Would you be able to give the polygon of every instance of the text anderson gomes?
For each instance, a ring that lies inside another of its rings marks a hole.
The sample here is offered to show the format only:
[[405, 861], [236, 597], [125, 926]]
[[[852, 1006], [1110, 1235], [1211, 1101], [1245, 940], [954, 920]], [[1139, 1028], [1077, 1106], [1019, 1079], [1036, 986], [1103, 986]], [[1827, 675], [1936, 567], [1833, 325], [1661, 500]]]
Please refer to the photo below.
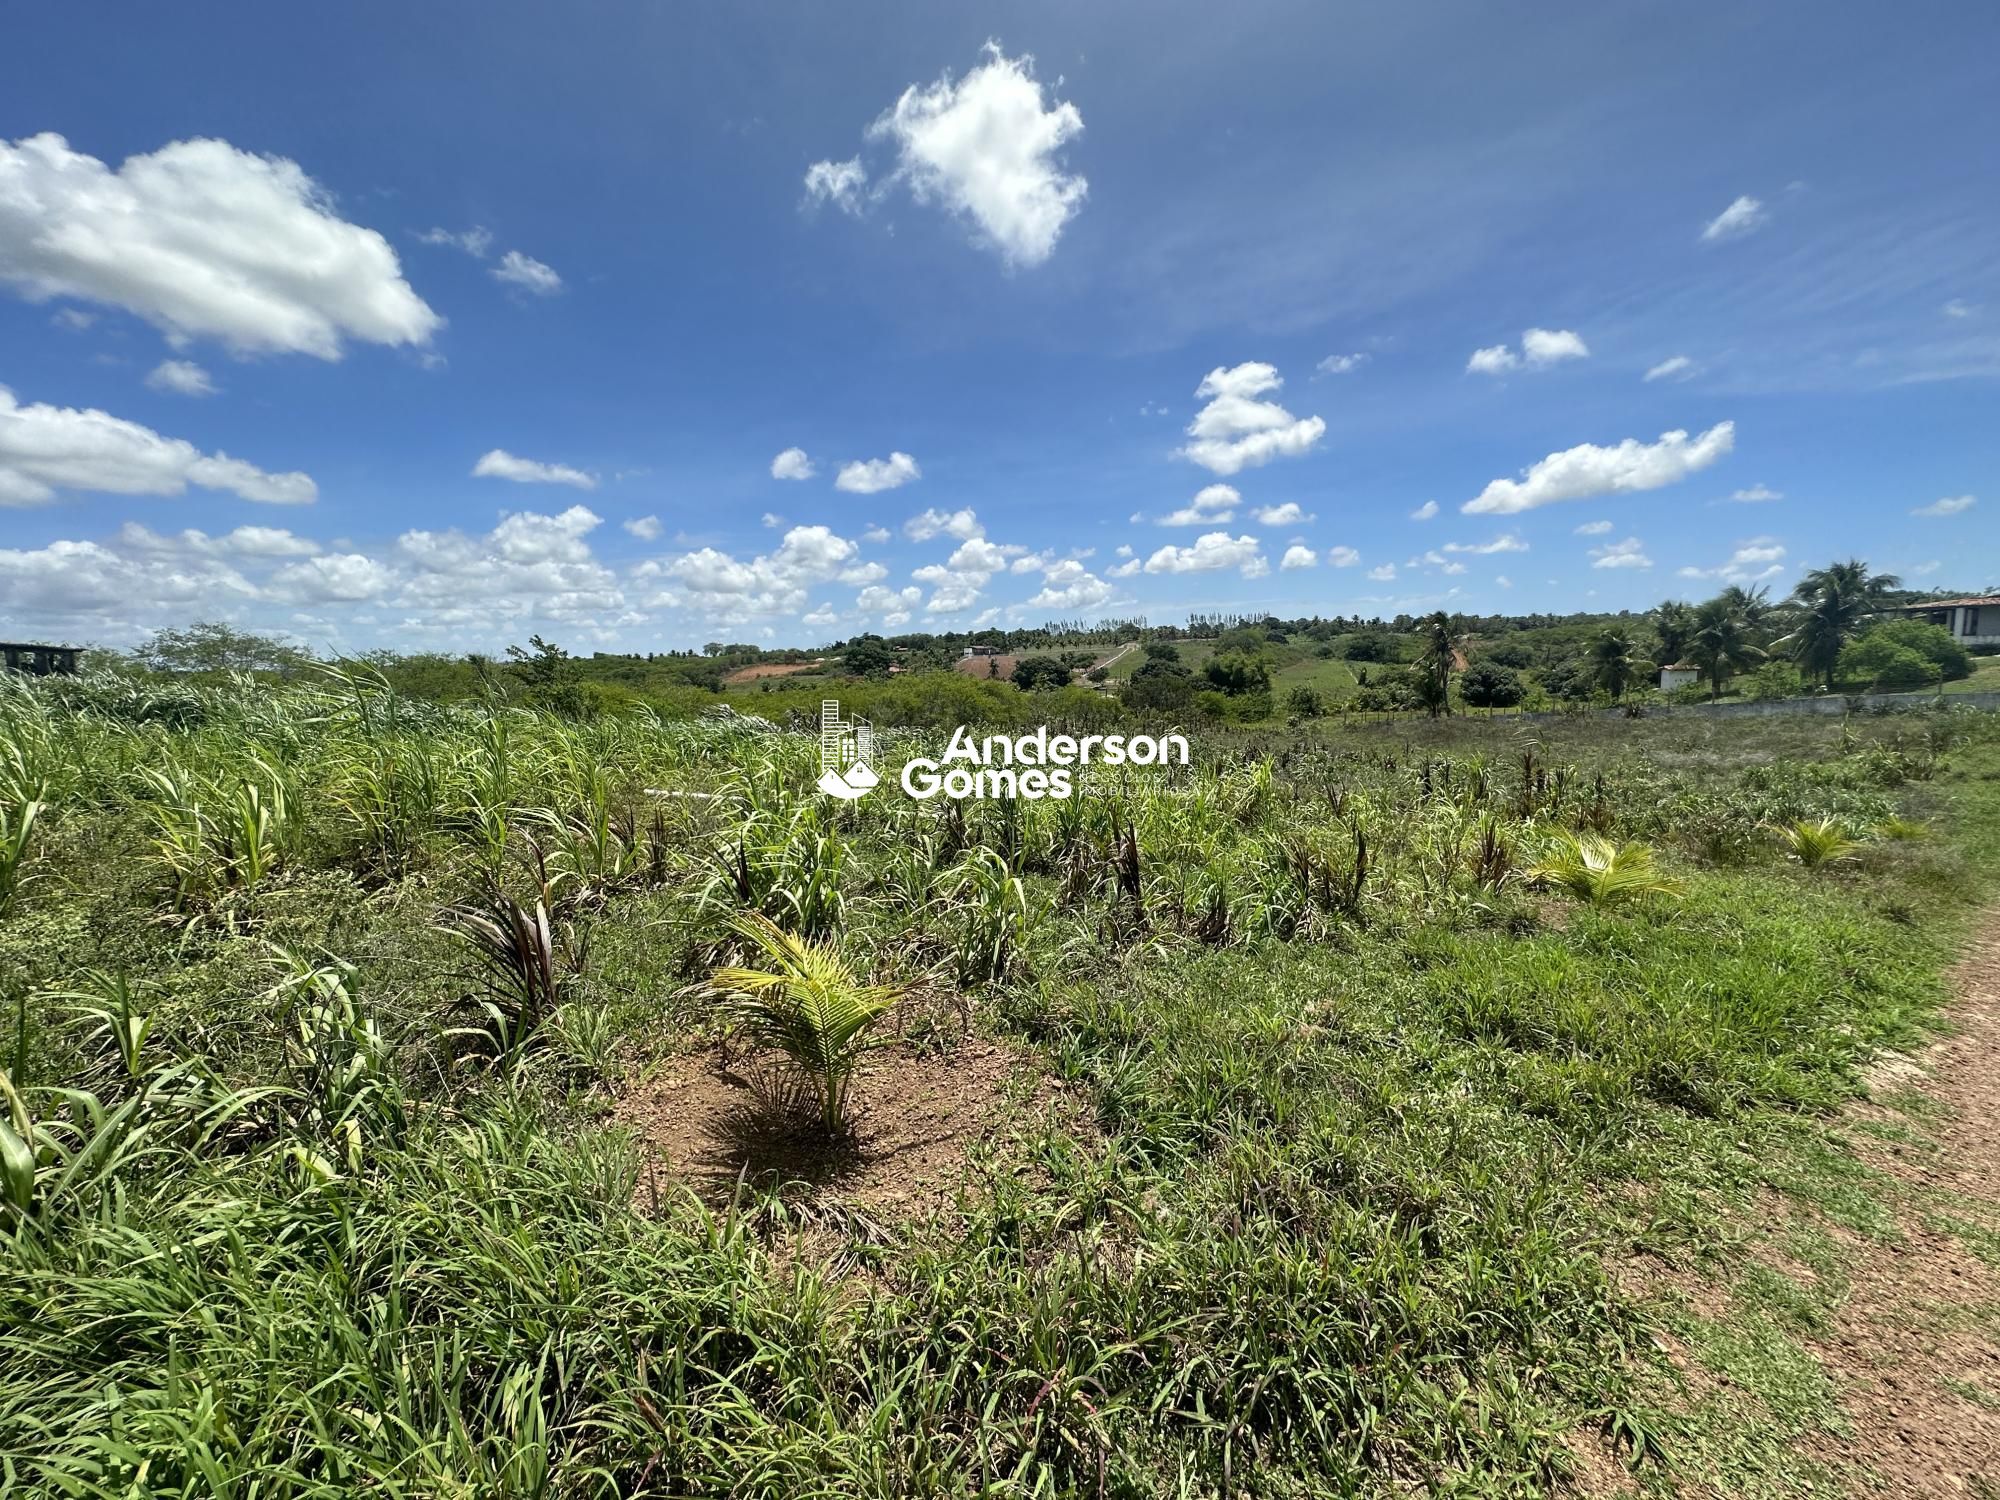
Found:
[[1050, 735], [1045, 725], [1030, 734], [990, 736], [975, 742], [960, 725], [939, 759], [913, 758], [904, 765], [901, 776], [902, 789], [913, 798], [927, 799], [941, 792], [953, 798], [1042, 797], [1067, 798], [1072, 795], [1071, 766], [1190, 765], [1190, 747], [1184, 735]]

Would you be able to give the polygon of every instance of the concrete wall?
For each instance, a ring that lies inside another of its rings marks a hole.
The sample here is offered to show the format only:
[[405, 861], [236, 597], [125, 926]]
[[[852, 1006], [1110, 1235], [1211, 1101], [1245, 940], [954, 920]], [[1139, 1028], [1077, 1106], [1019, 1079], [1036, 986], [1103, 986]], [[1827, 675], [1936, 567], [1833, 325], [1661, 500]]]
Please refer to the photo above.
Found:
[[[1706, 704], [1645, 704], [1645, 717], [1758, 717], [1791, 714], [1841, 715], [1850, 711], [1869, 712], [1920, 711], [1940, 706], [1989, 710], [2000, 709], [2000, 692], [1948, 693], [1923, 692], [1898, 694], [1827, 695], [1818, 697]], [[1620, 717], [1626, 712], [1621, 707], [1592, 711], [1601, 717]], [[1564, 717], [1560, 712], [1518, 715], [1527, 719], [1548, 719]]]

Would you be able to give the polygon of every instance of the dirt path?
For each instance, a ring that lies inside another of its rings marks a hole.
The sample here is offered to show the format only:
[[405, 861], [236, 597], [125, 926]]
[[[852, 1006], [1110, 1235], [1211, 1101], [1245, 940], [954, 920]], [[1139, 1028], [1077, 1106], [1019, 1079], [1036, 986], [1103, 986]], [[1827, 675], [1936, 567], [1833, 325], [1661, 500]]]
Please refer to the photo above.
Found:
[[1089, 670], [1094, 670], [1102, 668], [1107, 670], [1127, 655], [1138, 648], [1139, 643], [1135, 641], [1123, 644], [1114, 652], [1093, 663]]
[[[1936, 1139], [1893, 1143], [1859, 1132], [1855, 1138], [1864, 1158], [1896, 1178], [1902, 1190], [1898, 1218], [1905, 1241], [1898, 1246], [1854, 1239], [1850, 1291], [1816, 1350], [1836, 1382], [1852, 1436], [1827, 1440], [1825, 1456], [1841, 1469], [1880, 1480], [1879, 1491], [1862, 1478], [1853, 1492], [1905, 1496], [1962, 1496], [2000, 1500], [2000, 1271], [1974, 1254], [1967, 1240], [2000, 1250], [2000, 963], [2000, 911], [1994, 911], [1956, 973], [1955, 1032], [1912, 1060], [1893, 1060], [1875, 1070], [1871, 1093], [1885, 1102], [1914, 1087], [1939, 1106], [1921, 1134]], [[1858, 1109], [1858, 1121], [1907, 1126], [1908, 1117], [1874, 1102]]]

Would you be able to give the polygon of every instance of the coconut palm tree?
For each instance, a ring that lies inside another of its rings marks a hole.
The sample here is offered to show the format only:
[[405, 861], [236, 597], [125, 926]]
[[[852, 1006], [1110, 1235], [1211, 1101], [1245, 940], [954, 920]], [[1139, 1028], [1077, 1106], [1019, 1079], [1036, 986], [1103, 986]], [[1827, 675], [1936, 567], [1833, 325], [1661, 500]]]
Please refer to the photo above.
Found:
[[1710, 683], [1712, 702], [1718, 697], [1722, 687], [1731, 675], [1765, 659], [1766, 653], [1749, 640], [1749, 623], [1726, 593], [1702, 605], [1696, 612], [1694, 632], [1690, 641], [1690, 656]]
[[1662, 664], [1674, 664], [1684, 660], [1695, 626], [1695, 610], [1683, 601], [1667, 600], [1657, 606], [1652, 614], [1651, 622], [1659, 642], [1660, 660]]
[[1437, 611], [1424, 619], [1419, 628], [1420, 653], [1411, 670], [1418, 695], [1433, 718], [1449, 712], [1450, 681], [1456, 667], [1457, 643], [1451, 633], [1449, 617], [1444, 611]]
[[1896, 575], [1871, 573], [1863, 560], [1851, 559], [1811, 571], [1800, 582], [1791, 598], [1806, 611], [1797, 628], [1777, 644], [1787, 646], [1803, 672], [1819, 678], [1826, 689], [1832, 690], [1840, 651], [1865, 622], [1884, 606], [1887, 593], [1901, 584]]
[[1620, 699], [1644, 669], [1645, 664], [1636, 654], [1636, 649], [1631, 639], [1615, 629], [1608, 629], [1590, 644], [1590, 657], [1592, 672], [1596, 681], [1615, 701]]

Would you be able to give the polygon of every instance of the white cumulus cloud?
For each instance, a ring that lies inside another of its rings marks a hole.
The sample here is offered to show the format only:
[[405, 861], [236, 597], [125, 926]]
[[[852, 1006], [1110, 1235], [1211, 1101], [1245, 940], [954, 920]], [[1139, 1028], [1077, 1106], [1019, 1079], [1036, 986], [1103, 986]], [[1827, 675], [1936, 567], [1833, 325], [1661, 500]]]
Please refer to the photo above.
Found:
[[1410, 513], [1410, 519], [1421, 522], [1435, 518], [1439, 514], [1440, 508], [1438, 503], [1434, 500], [1429, 500]]
[[645, 541], [655, 541], [662, 535], [663, 526], [657, 515], [648, 515], [640, 517], [628, 519], [621, 523], [623, 529], [636, 538]]
[[1351, 546], [1337, 545], [1328, 550], [1327, 559], [1328, 563], [1338, 569], [1357, 565], [1361, 560], [1361, 553]]
[[1731, 501], [1739, 503], [1759, 503], [1776, 501], [1783, 499], [1783, 493], [1760, 483], [1749, 487], [1736, 490], [1729, 497]]
[[1745, 586], [1775, 578], [1783, 573], [1786, 550], [1774, 537], [1762, 536], [1739, 543], [1727, 561], [1717, 566], [1706, 569], [1689, 566], [1677, 570], [1682, 577], [1715, 579], [1725, 583]]
[[382, 235], [339, 218], [329, 194], [291, 160], [247, 153], [219, 139], [180, 140], [112, 168], [50, 133], [10, 143], [0, 139], [0, 276], [34, 301], [65, 297], [124, 308], [158, 327], [172, 339], [215, 338], [238, 353], [285, 352], [338, 360], [348, 339], [387, 345], [426, 345], [444, 321], [404, 281], [397, 256]]
[[896, 450], [886, 459], [857, 460], [841, 467], [835, 481], [835, 488], [850, 493], [870, 494], [900, 487], [921, 477], [921, 470], [912, 456]]
[[1232, 486], [1216, 482], [1201, 489], [1186, 506], [1159, 518], [1158, 524], [1169, 526], [1191, 526], [1220, 524], [1232, 520], [1237, 506], [1241, 503], [1241, 494]]
[[984, 528], [971, 508], [963, 508], [957, 511], [948, 513], [930, 509], [908, 519], [904, 524], [903, 530], [906, 537], [915, 541], [927, 541], [942, 535], [961, 540], [967, 540], [985, 536]]
[[1215, 571], [1236, 567], [1247, 577], [1254, 577], [1269, 569], [1263, 558], [1256, 538], [1248, 535], [1233, 538], [1224, 530], [1200, 536], [1190, 547], [1168, 545], [1160, 548], [1145, 561], [1144, 571], [1149, 574], [1176, 574]]
[[1221, 476], [1232, 476], [1247, 467], [1258, 467], [1278, 457], [1294, 457], [1309, 451], [1325, 433], [1325, 421], [1319, 417], [1296, 418], [1280, 404], [1260, 398], [1284, 385], [1274, 366], [1261, 362], [1247, 362], [1230, 368], [1218, 367], [1210, 372], [1196, 389], [1195, 398], [1208, 401], [1185, 431], [1191, 440], [1177, 453]]
[[539, 296], [551, 296], [561, 291], [563, 286], [562, 278], [552, 267], [517, 250], [508, 250], [491, 272], [494, 278], [517, 289]]
[[1297, 525], [1315, 519], [1294, 502], [1286, 502], [1280, 505], [1262, 507], [1253, 510], [1252, 514], [1259, 524], [1274, 527]]
[[1524, 471], [1522, 479], [1494, 479], [1479, 496], [1461, 506], [1461, 512], [1472, 514], [1513, 514], [1555, 502], [1588, 499], [1603, 495], [1646, 491], [1669, 485], [1714, 463], [1733, 449], [1734, 422], [1722, 421], [1692, 440], [1684, 429], [1667, 432], [1651, 445], [1631, 438], [1609, 447], [1586, 443], [1547, 456]]
[[495, 448], [482, 455], [470, 473], [475, 477], [499, 478], [518, 483], [560, 484], [588, 490], [596, 487], [598, 482], [594, 475], [568, 465], [543, 462], [518, 457], [502, 449]]
[[1607, 519], [1601, 519], [1584, 523], [1574, 528], [1573, 534], [1583, 536], [1594, 536], [1608, 534], [1613, 528], [1613, 523]]
[[1674, 355], [1654, 365], [1647, 370], [1643, 378], [1647, 382], [1666, 380], [1685, 380], [1697, 372], [1697, 365], [1690, 357], [1683, 355]]
[[1009, 266], [1035, 267], [1049, 259], [1067, 223], [1080, 210], [1087, 193], [1086, 179], [1067, 170], [1060, 153], [1084, 128], [1076, 106], [1046, 96], [1029, 55], [1009, 59], [995, 44], [987, 43], [984, 61], [959, 81], [947, 74], [928, 86], [912, 86], [867, 130], [868, 140], [890, 144], [897, 156], [890, 181], [904, 183], [918, 202], [938, 203], [974, 228], [976, 240], [993, 248]]
[[1280, 562], [1280, 571], [1292, 571], [1316, 567], [1318, 562], [1317, 556], [1311, 548], [1295, 544], [1287, 548]]
[[1646, 569], [1653, 565], [1651, 558], [1645, 555], [1640, 539], [1629, 537], [1619, 542], [1606, 544], [1589, 549], [1593, 569]]
[[1523, 333], [1521, 353], [1517, 355], [1507, 344], [1501, 344], [1478, 349], [1469, 357], [1466, 368], [1468, 373], [1501, 374], [1520, 368], [1543, 368], [1567, 360], [1589, 357], [1589, 349], [1581, 337], [1573, 331], [1530, 328]]
[[305, 473], [271, 473], [223, 453], [206, 454], [185, 440], [164, 437], [151, 429], [95, 409], [64, 408], [41, 403], [22, 406], [7, 388], [0, 386], [0, 507], [48, 504], [61, 491], [167, 496], [182, 495], [188, 486], [230, 492], [250, 502], [305, 505], [318, 496], [315, 484]]
[[770, 473], [773, 478], [781, 480], [802, 481], [814, 477], [817, 468], [804, 449], [795, 446], [785, 449], [774, 457], [770, 465]]

